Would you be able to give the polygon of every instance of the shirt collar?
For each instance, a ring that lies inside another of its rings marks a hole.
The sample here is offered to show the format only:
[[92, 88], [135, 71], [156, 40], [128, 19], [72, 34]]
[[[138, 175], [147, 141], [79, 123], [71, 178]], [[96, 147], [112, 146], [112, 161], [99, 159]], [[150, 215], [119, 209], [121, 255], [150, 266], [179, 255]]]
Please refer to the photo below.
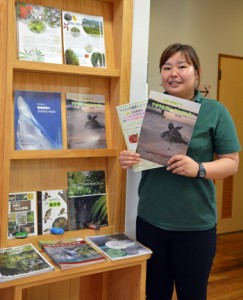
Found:
[[194, 102], [201, 103], [202, 99], [202, 96], [200, 92], [198, 91], [196, 91], [195, 96], [193, 100]]

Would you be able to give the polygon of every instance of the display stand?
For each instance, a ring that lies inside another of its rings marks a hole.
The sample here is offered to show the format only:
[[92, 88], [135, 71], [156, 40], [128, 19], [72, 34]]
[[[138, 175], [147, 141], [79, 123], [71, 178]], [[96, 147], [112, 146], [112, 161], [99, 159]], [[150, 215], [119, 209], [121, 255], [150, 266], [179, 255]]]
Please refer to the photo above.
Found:
[[[0, 73], [0, 143], [1, 151], [0, 166], [1, 170], [0, 187], [0, 247], [4, 248], [28, 242], [37, 245], [41, 236], [29, 237], [25, 240], [7, 239], [8, 225], [8, 194], [16, 192], [58, 189], [67, 189], [67, 172], [85, 170], [105, 170], [107, 183], [108, 211], [109, 225], [102, 228], [98, 231], [86, 230], [78, 230], [66, 232], [62, 238], [102, 234], [124, 231], [126, 182], [126, 174], [119, 166], [118, 156], [121, 149], [125, 148], [115, 106], [129, 102], [132, 32], [132, 0], [71, 0], [67, 1], [59, 0], [33, 0], [28, 3], [42, 5], [85, 14], [103, 16], [105, 32], [106, 68], [98, 68], [75, 66], [62, 64], [40, 63], [17, 60], [17, 49], [15, 0], [0, 0], [0, 15], [3, 25], [0, 29], [0, 60], [1, 64]], [[65, 92], [100, 94], [105, 95], [106, 107], [107, 149], [67, 149], [65, 115], [63, 115], [63, 150], [54, 150], [16, 151], [14, 145], [14, 126], [13, 93], [15, 89], [58, 92], [62, 92], [62, 111], [65, 111]], [[17, 300], [76, 300], [80, 299], [93, 300], [145, 299], [145, 291], [146, 261], [149, 255], [112, 262], [108, 262], [66, 270], [57, 269], [53, 272], [33, 276], [7, 282], [0, 284], [0, 299]], [[45, 235], [45, 239], [59, 237]]]

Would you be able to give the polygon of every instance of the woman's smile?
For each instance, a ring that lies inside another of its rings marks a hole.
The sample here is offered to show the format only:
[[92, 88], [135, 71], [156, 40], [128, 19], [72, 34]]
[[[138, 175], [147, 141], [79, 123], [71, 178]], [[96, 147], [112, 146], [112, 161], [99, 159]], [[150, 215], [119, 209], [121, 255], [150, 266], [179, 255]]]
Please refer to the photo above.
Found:
[[164, 88], [170, 95], [190, 100], [193, 99], [194, 95], [195, 86], [197, 85], [198, 81], [198, 75], [192, 64], [187, 61], [185, 56], [181, 52], [177, 52], [176, 54], [169, 58], [161, 68], [161, 74], [162, 84]]

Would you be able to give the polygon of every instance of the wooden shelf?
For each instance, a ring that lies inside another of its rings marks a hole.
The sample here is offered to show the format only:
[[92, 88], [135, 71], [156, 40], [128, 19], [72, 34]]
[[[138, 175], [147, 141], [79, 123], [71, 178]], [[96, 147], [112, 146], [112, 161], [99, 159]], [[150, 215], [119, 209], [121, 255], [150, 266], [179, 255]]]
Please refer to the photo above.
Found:
[[19, 160], [23, 159], [25, 160], [32, 159], [36, 159], [67, 158], [82, 158], [103, 157], [116, 157], [118, 152], [117, 149], [79, 149], [71, 150], [65, 149], [67, 150], [29, 150], [31, 151], [22, 150], [12, 151], [10, 156], [12, 160]]
[[[0, 162], [1, 173], [0, 184], [0, 247], [3, 248], [31, 243], [37, 246], [40, 239], [61, 239], [111, 233], [124, 231], [125, 215], [126, 181], [126, 173], [119, 167], [119, 153], [125, 146], [115, 106], [129, 102], [132, 36], [132, 0], [84, 0], [80, 1], [72, 0], [67, 1], [59, 0], [31, 0], [31, 4], [43, 5], [90, 15], [103, 16], [107, 68], [96, 68], [59, 64], [33, 62], [17, 60], [17, 45], [15, 5], [18, 0], [1, 0], [0, 5], [0, 17], [3, 24], [7, 24], [7, 31], [5, 26], [0, 27], [0, 61], [1, 65], [0, 72], [0, 151], [2, 155]], [[106, 183], [108, 222], [108, 226], [101, 227], [99, 231], [84, 229], [65, 232], [63, 236], [45, 235], [33, 236], [23, 240], [8, 239], [8, 209], [9, 193], [44, 190], [67, 189], [67, 171], [105, 170], [106, 176]], [[146, 255], [115, 261], [110, 261], [64, 270], [57, 269], [53, 272], [44, 273], [39, 275], [25, 277], [0, 284], [0, 299], [17, 300], [98, 300], [145, 299], [146, 262], [150, 255]], [[62, 136], [65, 149], [59, 150], [14, 150], [14, 90], [26, 90], [56, 92], [60, 92], [61, 96], [62, 118]], [[106, 106], [105, 116], [107, 149], [66, 149], [67, 141], [66, 111], [65, 94], [69, 92], [89, 94], [100, 94], [104, 95]]]
[[12, 239], [8, 239], [7, 243], [7, 247], [17, 246], [21, 245], [25, 242], [26, 243], [32, 243], [37, 246], [38, 246], [39, 239], [40, 240], [60, 240], [74, 238], [79, 238], [77, 237], [85, 238], [86, 236], [93, 235], [99, 235], [110, 234], [115, 231], [114, 230], [114, 226], [111, 225], [102, 227], [98, 230], [87, 229], [83, 229], [71, 231], [65, 231], [63, 235], [60, 235], [46, 234], [42, 236], [38, 235], [39, 236], [29, 236], [27, 239], [23, 240], [14, 238]]
[[[144, 255], [124, 260], [110, 261], [99, 263], [92, 265], [65, 270], [56, 269], [55, 271], [29, 277], [15, 280], [1, 283], [0, 288], [0, 299], [10, 299], [9, 296], [16, 295], [13, 299], [18, 300], [24, 297], [28, 300], [39, 299], [38, 294], [41, 295], [42, 299], [47, 285], [49, 289], [48, 293], [52, 300], [63, 299], [86, 299], [84, 300], [99, 299], [119, 300], [128, 299], [143, 299], [140, 295], [145, 294], [144, 285], [145, 281], [144, 277], [146, 268], [146, 261], [151, 255]], [[72, 291], [72, 287], [76, 286], [75, 291], [80, 291], [82, 295], [81, 298], [76, 294], [76, 298], [70, 297]], [[35, 298], [31, 298], [30, 293], [35, 290]], [[57, 290], [57, 283], [59, 287], [59, 283], [63, 284]], [[96, 286], [94, 282], [99, 282], [100, 284]], [[14, 286], [15, 293], [11, 292]]]
[[58, 64], [44, 63], [34, 62], [20, 61], [16, 60], [13, 64], [13, 70], [17, 71], [40, 72], [57, 74], [74, 75], [78, 75], [95, 77], [110, 78], [119, 78], [120, 74], [120, 70], [116, 69], [102, 68], [97, 68], [77, 66]]
[[55, 282], [62, 280], [76, 278], [74, 277], [86, 276], [91, 274], [95, 274], [101, 272], [105, 272], [122, 268], [127, 268], [135, 265], [140, 264], [147, 260], [150, 256], [149, 253], [148, 255], [144, 255], [126, 259], [124, 262], [124, 259], [113, 261], [108, 261], [90, 265], [83, 267], [78, 267], [70, 269], [63, 270], [56, 268], [54, 272], [50, 272], [41, 274], [28, 277], [28, 283], [26, 282], [26, 278], [17, 279], [13, 281], [9, 281], [1, 283], [0, 288], [4, 288], [13, 286], [24, 285], [25, 288], [29, 286], [33, 286]]

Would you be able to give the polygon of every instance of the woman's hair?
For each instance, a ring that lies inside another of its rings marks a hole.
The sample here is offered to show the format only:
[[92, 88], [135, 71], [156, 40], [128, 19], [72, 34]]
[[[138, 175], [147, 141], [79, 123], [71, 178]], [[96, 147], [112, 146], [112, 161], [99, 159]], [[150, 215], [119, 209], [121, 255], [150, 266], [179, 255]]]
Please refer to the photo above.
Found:
[[193, 65], [198, 74], [198, 83], [196, 88], [198, 88], [200, 81], [201, 70], [200, 63], [198, 56], [195, 50], [192, 46], [184, 44], [176, 43], [174, 43], [166, 48], [162, 53], [160, 59], [159, 68], [161, 73], [162, 66], [166, 63], [166, 62], [169, 58], [178, 52], [181, 52], [185, 56], [187, 63]]

